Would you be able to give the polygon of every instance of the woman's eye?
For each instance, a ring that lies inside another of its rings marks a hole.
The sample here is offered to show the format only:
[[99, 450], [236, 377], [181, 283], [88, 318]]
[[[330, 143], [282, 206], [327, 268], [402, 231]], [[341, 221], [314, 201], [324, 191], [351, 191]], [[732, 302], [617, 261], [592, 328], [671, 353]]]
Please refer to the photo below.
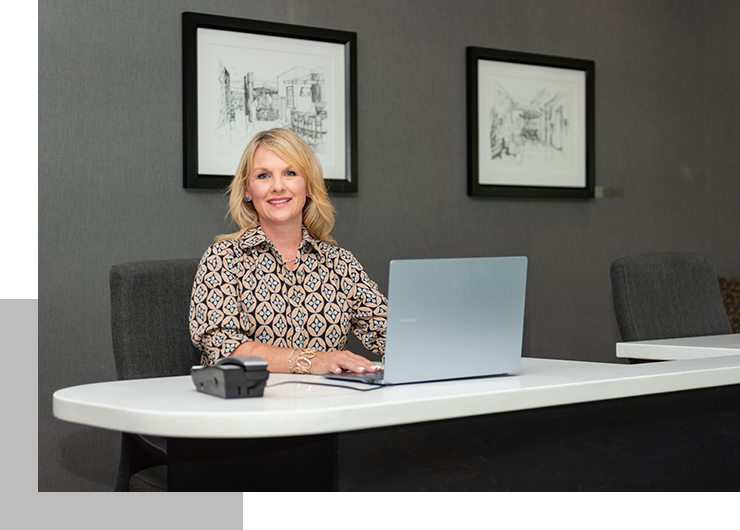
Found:
[[293, 171], [287, 171], [286, 174], [286, 176], [296, 176], [296, 173]]
[[264, 179], [269, 178], [269, 175], [267, 173], [263, 173], [257, 176], [258, 179]]

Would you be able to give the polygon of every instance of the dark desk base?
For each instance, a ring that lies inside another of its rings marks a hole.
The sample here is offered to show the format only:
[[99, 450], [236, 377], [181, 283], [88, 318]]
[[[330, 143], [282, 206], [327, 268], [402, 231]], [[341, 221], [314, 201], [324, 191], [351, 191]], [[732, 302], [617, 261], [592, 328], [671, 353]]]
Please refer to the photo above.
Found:
[[317, 436], [249, 440], [201, 439], [168, 439], [169, 479], [170, 491], [299, 491], [303, 490], [386, 491], [740, 491], [740, 385], [729, 386], [611, 400]]
[[332, 491], [337, 489], [337, 434], [313, 436], [259, 439], [196, 439], [168, 438], [168, 481], [169, 491]]

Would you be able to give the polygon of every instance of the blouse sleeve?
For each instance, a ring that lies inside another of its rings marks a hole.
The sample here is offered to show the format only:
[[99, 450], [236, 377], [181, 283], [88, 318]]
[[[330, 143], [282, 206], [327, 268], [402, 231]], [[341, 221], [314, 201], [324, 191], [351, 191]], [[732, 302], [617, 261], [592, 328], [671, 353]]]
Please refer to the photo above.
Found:
[[198, 267], [194, 281], [191, 297], [189, 319], [189, 326], [192, 342], [202, 352], [201, 363], [209, 365], [233, 352], [239, 345], [252, 339], [240, 331], [239, 320], [239, 293], [241, 289], [240, 279], [245, 273], [243, 263], [236, 254], [233, 246], [225, 241], [213, 245], [207, 249]]
[[349, 293], [349, 297], [352, 308], [351, 326], [354, 334], [367, 350], [380, 355], [384, 355], [387, 323], [387, 299], [380, 291], [376, 283], [370, 279], [359, 262], [348, 252], [348, 277], [353, 284]]

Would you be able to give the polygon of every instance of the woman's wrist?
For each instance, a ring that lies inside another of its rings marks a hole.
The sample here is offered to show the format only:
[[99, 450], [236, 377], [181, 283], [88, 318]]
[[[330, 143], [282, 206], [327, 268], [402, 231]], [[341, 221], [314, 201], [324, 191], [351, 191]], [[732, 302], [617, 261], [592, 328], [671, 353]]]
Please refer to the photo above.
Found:
[[244, 356], [252, 355], [260, 357], [264, 359], [268, 362], [268, 371], [280, 373], [291, 373], [295, 367], [295, 358], [300, 350], [299, 348], [287, 348], [264, 344], [257, 341], [248, 341], [243, 343], [233, 351], [230, 355]]
[[[297, 349], [292, 351], [289, 363], [290, 372], [298, 374], [311, 374], [312, 361], [318, 351], [310, 348], [305, 348], [303, 349]], [[300, 352], [297, 356], [293, 362], [293, 356], [297, 351]]]
[[295, 353], [299, 349], [292, 349], [288, 361], [288, 372], [291, 373], [293, 372], [293, 357]]

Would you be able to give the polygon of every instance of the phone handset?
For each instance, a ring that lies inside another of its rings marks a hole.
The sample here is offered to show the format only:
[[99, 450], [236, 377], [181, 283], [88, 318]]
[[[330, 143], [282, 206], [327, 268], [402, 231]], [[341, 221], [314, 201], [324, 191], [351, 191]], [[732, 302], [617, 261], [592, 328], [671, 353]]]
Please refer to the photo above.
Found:
[[257, 371], [266, 370], [268, 363], [263, 358], [255, 356], [228, 356], [218, 360], [215, 364], [216, 366], [235, 365], [241, 368], [245, 371]]

